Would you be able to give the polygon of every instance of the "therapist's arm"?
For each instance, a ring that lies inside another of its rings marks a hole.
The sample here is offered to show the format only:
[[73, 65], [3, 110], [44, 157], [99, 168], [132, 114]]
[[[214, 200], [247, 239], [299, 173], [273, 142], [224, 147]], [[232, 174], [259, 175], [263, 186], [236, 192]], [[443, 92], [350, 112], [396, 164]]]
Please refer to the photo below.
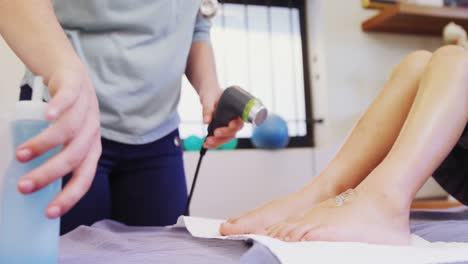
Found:
[[[216, 106], [222, 92], [217, 78], [215, 62], [212, 46], [209, 41], [197, 41], [192, 43], [191, 51], [190, 52], [186, 72], [186, 76], [194, 87], [199, 95], [203, 110], [203, 123], [208, 124], [211, 122]], [[204, 147], [207, 148], [216, 148], [233, 139], [238, 131], [243, 127], [243, 121], [239, 118], [230, 122], [228, 126], [216, 129], [213, 136], [207, 138]]]
[[[211, 123], [212, 119], [217, 103], [222, 92], [217, 78], [215, 60], [213, 51], [210, 40], [211, 21], [199, 15], [197, 18], [194, 29], [193, 40], [188, 60], [186, 71], [186, 75], [198, 93], [203, 107], [203, 120], [205, 124]], [[207, 148], [215, 148], [233, 139], [238, 130], [242, 129], [243, 121], [239, 118], [229, 123], [228, 127], [219, 128], [214, 131], [214, 136], [207, 138], [204, 147]]]
[[23, 194], [28, 194], [38, 190], [69, 173], [73, 171], [73, 177], [65, 188], [48, 206], [46, 213], [49, 218], [55, 218], [64, 214], [87, 192], [95, 174], [97, 162], [101, 153], [99, 113], [96, 95], [86, 68], [74, 51], [56, 17], [50, 0], [0, 0], [0, 34], [16, 54], [33, 73], [44, 77], [44, 82], [49, 88], [52, 98], [45, 114], [46, 118], [54, 122], [52, 126], [34, 138], [28, 141], [17, 149], [16, 158], [22, 162], [26, 162], [60, 145], [64, 146], [62, 151], [38, 168], [24, 176], [18, 184], [18, 188]]

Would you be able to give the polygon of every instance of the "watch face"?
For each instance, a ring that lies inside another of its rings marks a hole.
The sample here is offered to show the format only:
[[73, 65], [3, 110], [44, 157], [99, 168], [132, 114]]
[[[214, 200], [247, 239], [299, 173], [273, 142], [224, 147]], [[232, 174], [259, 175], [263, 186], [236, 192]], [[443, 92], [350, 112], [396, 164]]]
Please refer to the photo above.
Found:
[[201, 6], [200, 8], [200, 12], [204, 17], [211, 18], [215, 16], [218, 10], [218, 1], [216, 0], [202, 0]]

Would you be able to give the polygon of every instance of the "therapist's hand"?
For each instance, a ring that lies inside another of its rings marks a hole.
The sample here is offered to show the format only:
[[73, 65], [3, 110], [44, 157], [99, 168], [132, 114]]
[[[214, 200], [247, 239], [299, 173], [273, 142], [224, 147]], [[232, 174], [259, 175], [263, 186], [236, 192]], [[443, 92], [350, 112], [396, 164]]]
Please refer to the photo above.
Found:
[[[243, 128], [243, 122], [241, 118], [237, 118], [229, 123], [227, 127], [222, 127], [218, 128], [214, 131], [214, 135], [207, 138], [203, 146], [203, 147], [208, 148], [217, 148], [235, 138], [237, 132]], [[216, 107], [222, 93], [222, 89], [216, 88], [211, 90], [200, 92], [200, 98], [203, 109], [203, 120], [204, 124], [210, 124], [212, 121]]]
[[17, 148], [17, 159], [21, 162], [27, 162], [58, 146], [63, 146], [62, 150], [41, 166], [22, 177], [18, 184], [19, 191], [24, 194], [29, 194], [41, 189], [56, 180], [72, 172], [72, 178], [57, 197], [51, 202], [46, 210], [47, 217], [54, 218], [61, 216], [71, 209], [87, 192], [95, 175], [98, 160], [101, 154], [99, 110], [95, 91], [85, 66], [77, 62], [74, 66], [66, 65], [55, 70], [45, 81], [50, 91], [52, 97], [45, 114], [47, 119], [54, 122], [49, 128]]

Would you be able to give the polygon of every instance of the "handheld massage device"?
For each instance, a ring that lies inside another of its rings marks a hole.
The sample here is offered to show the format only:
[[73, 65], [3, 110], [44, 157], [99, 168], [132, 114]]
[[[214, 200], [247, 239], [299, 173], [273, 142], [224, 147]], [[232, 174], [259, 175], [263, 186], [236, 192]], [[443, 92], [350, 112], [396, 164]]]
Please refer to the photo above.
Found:
[[[229, 122], [239, 117], [245, 122], [251, 123], [257, 126], [263, 123], [267, 116], [268, 112], [264, 105], [259, 100], [238, 86], [231, 86], [224, 91], [220, 98], [212, 121], [208, 127], [208, 133], [207, 137], [215, 135], [213, 134], [216, 128], [228, 126]], [[186, 206], [184, 215], [189, 215], [190, 204], [193, 196], [202, 160], [207, 151], [207, 148], [201, 148], [200, 155]]]

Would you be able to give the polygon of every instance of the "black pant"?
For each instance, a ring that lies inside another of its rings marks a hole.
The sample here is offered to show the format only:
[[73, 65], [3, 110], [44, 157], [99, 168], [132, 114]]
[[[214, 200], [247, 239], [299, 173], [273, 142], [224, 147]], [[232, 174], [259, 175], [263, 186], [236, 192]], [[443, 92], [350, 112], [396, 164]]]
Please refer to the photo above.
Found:
[[[103, 153], [99, 161], [96, 176], [89, 191], [74, 208], [61, 219], [61, 234], [67, 233], [80, 225], [90, 225], [97, 221], [105, 219], [112, 219], [129, 225], [142, 226], [162, 226], [174, 224], [179, 216], [183, 214], [187, 198], [187, 190], [182, 155], [178, 131], [176, 130], [164, 138], [148, 144], [140, 145], [133, 145], [123, 144], [104, 139], [102, 141]], [[64, 184], [68, 183], [69, 177], [65, 177]]]
[[455, 198], [466, 205], [468, 205], [468, 126], [467, 126], [459, 142], [440, 166], [433, 174], [434, 179], [449, 193]]

